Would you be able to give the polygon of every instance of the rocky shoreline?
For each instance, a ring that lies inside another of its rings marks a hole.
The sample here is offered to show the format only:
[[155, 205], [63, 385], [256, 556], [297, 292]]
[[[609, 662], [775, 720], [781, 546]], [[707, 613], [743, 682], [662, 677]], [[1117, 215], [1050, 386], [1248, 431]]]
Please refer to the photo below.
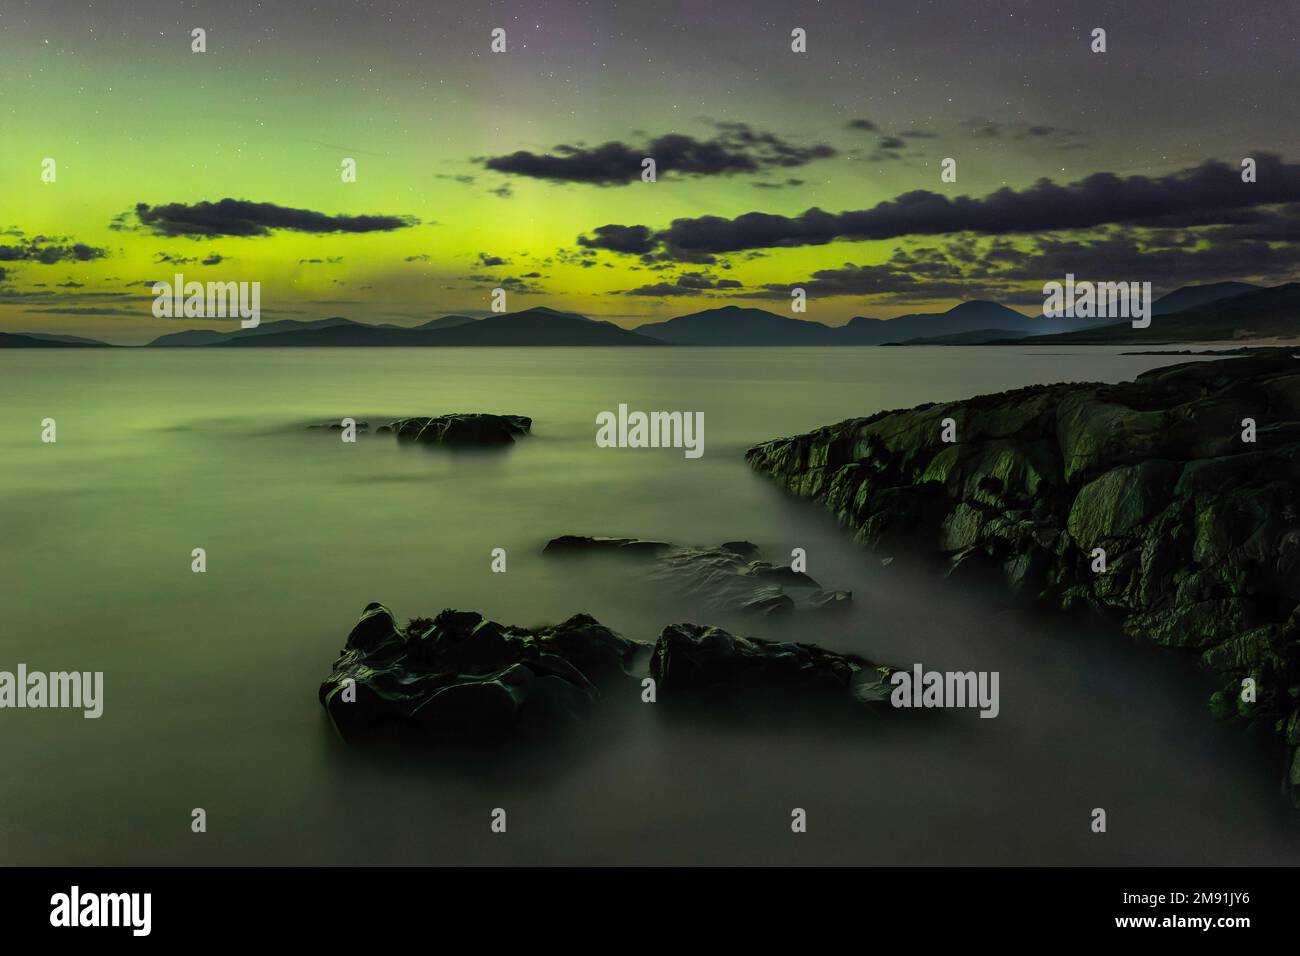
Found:
[[1285, 747], [1284, 789], [1300, 807], [1300, 435], [1300, 361], [1287, 350], [1271, 350], [1244, 357], [1182, 364], [1149, 371], [1130, 383], [1037, 386], [959, 401], [879, 413], [751, 447], [746, 461], [792, 493], [825, 506], [865, 547], [938, 554], [950, 575], [997, 574], [1015, 594], [1067, 610], [1092, 608], [1114, 618], [1128, 635], [1194, 654], [1223, 680], [1209, 704], [1215, 716], [1263, 727], [1280, 737]]

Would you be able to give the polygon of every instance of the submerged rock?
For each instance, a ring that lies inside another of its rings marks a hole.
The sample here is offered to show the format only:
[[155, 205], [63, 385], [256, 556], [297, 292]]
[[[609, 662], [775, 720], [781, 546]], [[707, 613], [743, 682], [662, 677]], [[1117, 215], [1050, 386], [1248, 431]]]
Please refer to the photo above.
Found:
[[[1016, 592], [1069, 609], [1085, 605], [1117, 616], [1127, 634], [1195, 652], [1225, 680], [1212, 709], [1268, 725], [1289, 747], [1287, 787], [1300, 806], [1300, 739], [1286, 729], [1300, 725], [1300, 362], [1282, 349], [1241, 358], [1177, 365], [1144, 373], [1131, 383], [1038, 386], [960, 401], [880, 413], [755, 446], [745, 457], [797, 496], [819, 501], [868, 546], [926, 546], [941, 554], [953, 574], [977, 568], [999, 572]], [[943, 442], [944, 419], [955, 422], [956, 442]], [[1258, 429], [1254, 443], [1242, 439], [1248, 418]], [[1254, 695], [1242, 694], [1245, 680], [1253, 681]]]
[[556, 556], [609, 553], [648, 559], [651, 579], [665, 581], [680, 592], [700, 599], [705, 607], [722, 611], [752, 612], [765, 615], [848, 607], [851, 591], [825, 591], [809, 574], [760, 560], [758, 546], [746, 541], [727, 542], [715, 548], [699, 548], [676, 546], [666, 542], [614, 537], [591, 537], [564, 535], [551, 540], [544, 549], [544, 554]]
[[[452, 413], [434, 417], [416, 417], [396, 420], [375, 429], [376, 434], [395, 434], [398, 440], [450, 446], [471, 447], [506, 445], [513, 443], [516, 437], [530, 433], [532, 420], [526, 416], [477, 413]], [[340, 421], [308, 425], [309, 429], [341, 430], [343, 426]], [[356, 428], [357, 433], [368, 433], [369, 423], [357, 421]]]
[[893, 668], [874, 665], [862, 658], [831, 652], [812, 644], [768, 641], [736, 636], [721, 628], [687, 623], [665, 627], [656, 643], [650, 662], [650, 671], [665, 696], [721, 692], [788, 696], [792, 694], [815, 693], [843, 694], [864, 705], [888, 708], [891, 689], [888, 680]]
[[319, 698], [344, 739], [370, 734], [414, 736], [545, 733], [583, 722], [602, 687], [630, 680], [629, 669], [646, 646], [625, 639], [586, 615], [576, 615], [554, 627], [531, 629], [499, 625], [474, 612], [445, 610], [433, 619], [417, 619], [400, 628], [387, 608], [372, 602], [353, 629], [331, 673], [320, 686]]
[[[340, 431], [344, 428], [342, 421], [334, 421], [330, 422], [318, 423], [307, 425], [308, 429], [326, 429]], [[358, 433], [369, 431], [369, 423], [364, 421], [357, 421], [355, 424], [355, 428]]]

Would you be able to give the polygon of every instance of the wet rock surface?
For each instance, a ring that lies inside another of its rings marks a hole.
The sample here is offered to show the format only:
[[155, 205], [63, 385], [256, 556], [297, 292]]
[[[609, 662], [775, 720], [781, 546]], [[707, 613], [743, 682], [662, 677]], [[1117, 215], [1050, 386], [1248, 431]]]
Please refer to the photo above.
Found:
[[[399, 441], [456, 447], [486, 447], [512, 444], [519, 437], [531, 433], [532, 419], [524, 416], [477, 413], [451, 413], [433, 417], [415, 417], [396, 420], [375, 429], [375, 434], [394, 434]], [[327, 422], [308, 426], [312, 429], [342, 430], [342, 422]], [[369, 433], [369, 423], [358, 421], [355, 428], [358, 433]]]
[[821, 697], [839, 700], [856, 710], [888, 708], [890, 667], [879, 667], [859, 657], [835, 653], [810, 644], [774, 642], [736, 636], [720, 628], [687, 623], [666, 626], [653, 646], [624, 638], [586, 614], [578, 614], [557, 625], [533, 628], [500, 625], [476, 613], [446, 609], [435, 618], [417, 618], [400, 627], [387, 607], [373, 602], [365, 610], [319, 690], [319, 699], [342, 738], [353, 744], [384, 740], [458, 743], [497, 739], [548, 739], [586, 727], [605, 697], [642, 700], [645, 676], [654, 677], [664, 708], [681, 699], [712, 705], [751, 699], [787, 703]]
[[735, 636], [721, 628], [688, 623], [666, 626], [655, 645], [649, 669], [665, 696], [714, 694], [720, 691], [741, 694], [779, 692], [788, 697], [793, 694], [839, 694], [870, 707], [888, 709], [891, 688], [887, 682], [893, 668], [874, 665], [860, 657], [835, 653], [811, 644], [769, 641]]
[[[1038, 386], [960, 401], [880, 413], [757, 445], [746, 454], [749, 463], [794, 494], [823, 504], [866, 546], [938, 552], [952, 575], [995, 573], [1020, 595], [1067, 609], [1092, 608], [1116, 617], [1127, 634], [1195, 654], [1224, 680], [1210, 707], [1217, 716], [1239, 718], [1280, 735], [1287, 748], [1286, 786], [1300, 806], [1300, 385], [1300, 361], [1284, 349], [1239, 358], [1177, 365], [1146, 372], [1131, 383]], [[956, 441], [943, 441], [945, 418], [955, 423]], [[1248, 418], [1255, 423], [1255, 442], [1243, 440]], [[1242, 699], [1245, 680], [1254, 681], [1254, 700]]]
[[319, 691], [320, 700], [342, 737], [351, 740], [371, 734], [386, 736], [490, 735], [551, 732], [583, 723], [602, 691], [624, 682], [636, 689], [629, 672], [648, 648], [624, 638], [585, 615], [576, 615], [553, 627], [530, 629], [500, 625], [474, 612], [444, 610], [434, 619], [414, 619], [401, 628], [387, 607], [374, 603], [368, 605]]
[[668, 542], [630, 538], [565, 535], [550, 540], [543, 553], [552, 556], [598, 555], [607, 554], [625, 556], [645, 561], [648, 579], [665, 582], [680, 593], [697, 598], [705, 608], [721, 611], [752, 613], [763, 615], [785, 614], [797, 611], [824, 611], [847, 607], [852, 598], [849, 591], [825, 590], [808, 574], [761, 560], [759, 547], [747, 541], [732, 541], [713, 548], [682, 547]]

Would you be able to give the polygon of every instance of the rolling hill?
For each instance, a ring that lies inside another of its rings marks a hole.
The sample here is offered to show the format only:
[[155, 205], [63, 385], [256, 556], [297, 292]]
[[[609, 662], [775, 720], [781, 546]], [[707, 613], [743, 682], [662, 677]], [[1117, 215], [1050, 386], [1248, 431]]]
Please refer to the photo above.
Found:
[[231, 347], [440, 347], [603, 346], [660, 346], [666, 343], [621, 328], [610, 323], [575, 317], [544, 308], [536, 308], [513, 313], [507, 313], [445, 327], [401, 329], [351, 323], [304, 330], [300, 329], [259, 336], [227, 336], [213, 345]]
[[681, 316], [662, 322], [641, 325], [634, 331], [667, 343], [681, 345], [713, 346], [837, 345], [839, 330], [816, 322], [781, 315], [760, 309], [727, 306]]

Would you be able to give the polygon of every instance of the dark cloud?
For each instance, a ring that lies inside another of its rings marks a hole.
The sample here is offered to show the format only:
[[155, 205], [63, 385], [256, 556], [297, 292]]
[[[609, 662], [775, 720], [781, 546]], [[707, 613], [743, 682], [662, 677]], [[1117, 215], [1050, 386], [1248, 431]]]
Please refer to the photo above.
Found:
[[703, 141], [690, 135], [673, 133], [657, 137], [642, 147], [613, 141], [591, 148], [561, 144], [546, 154], [521, 151], [484, 160], [485, 167], [494, 171], [552, 181], [607, 185], [622, 185], [640, 181], [643, 159], [654, 158], [657, 175], [675, 173], [684, 176], [709, 176], [759, 172], [766, 169], [802, 166], [817, 159], [832, 157], [837, 153], [830, 145], [801, 146], [789, 142], [773, 133], [757, 130], [744, 123], [718, 123], [718, 135]]
[[1069, 149], [1075, 149], [1084, 145], [1085, 137], [1081, 131], [1049, 124], [1031, 124], [1019, 121], [1005, 122], [992, 120], [981, 117], [974, 117], [963, 122], [962, 126], [966, 133], [977, 138], [1002, 138], [1023, 141], [1036, 141]]
[[1237, 225], [1200, 230], [1194, 236], [1151, 234], [1128, 228], [1115, 228], [1097, 237], [1080, 238], [1053, 235], [1038, 237], [1026, 248], [1017, 248], [1005, 240], [994, 240], [979, 259], [962, 274], [982, 281], [1039, 283], [1071, 273], [1083, 278], [1114, 280], [1141, 279], [1166, 289], [1185, 284], [1230, 280], [1288, 281], [1300, 274], [1300, 249], [1296, 245], [1300, 216], [1292, 212], [1279, 219], [1288, 219], [1293, 237], [1280, 245], [1275, 234], [1267, 240], [1247, 237]]
[[592, 249], [604, 249], [615, 252], [629, 254], [647, 254], [655, 247], [656, 242], [649, 227], [642, 225], [625, 226], [614, 224], [609, 224], [593, 229], [594, 237], [578, 236], [577, 243], [581, 246]]
[[233, 236], [255, 237], [268, 236], [274, 230], [287, 230], [317, 234], [334, 233], [365, 233], [400, 229], [419, 224], [414, 217], [402, 216], [364, 215], [358, 216], [330, 215], [314, 211], [227, 198], [214, 203], [205, 201], [193, 204], [176, 203], [154, 206], [139, 202], [135, 209], [136, 218], [142, 226], [159, 235], [192, 237]]
[[87, 262], [108, 257], [108, 250], [70, 241], [65, 238], [53, 238], [42, 236], [36, 236], [17, 245], [0, 245], [0, 261], [29, 261], [47, 265], [63, 262]]
[[316, 264], [323, 265], [336, 265], [344, 261], [344, 257], [339, 256], [335, 257], [315, 258], [298, 259], [298, 265]]
[[538, 284], [528, 280], [537, 274], [527, 277], [501, 277], [488, 274], [477, 274], [468, 276], [469, 281], [477, 283], [476, 288], [501, 288], [512, 293], [527, 295], [533, 295], [544, 294], [546, 290]]
[[752, 183], [755, 188], [772, 189], [778, 189], [801, 186], [806, 181], [795, 178], [789, 178], [781, 183], [765, 182], [763, 181]]
[[[1061, 231], [1117, 224], [1169, 227], [1209, 226], [1224, 223], [1252, 224], [1256, 207], [1300, 201], [1300, 164], [1287, 164], [1275, 155], [1257, 152], [1258, 182], [1242, 183], [1238, 167], [1215, 161], [1160, 177], [1128, 176], [1100, 172], [1065, 186], [1043, 179], [1023, 190], [1003, 188], [979, 200], [964, 195], [953, 198], [926, 190], [908, 192], [866, 210], [831, 213], [814, 207], [795, 217], [753, 212], [731, 219], [714, 216], [674, 220], [667, 229], [653, 235], [655, 246], [675, 255], [714, 254], [753, 249], [823, 244], [838, 240], [881, 240], [913, 235], [938, 235], [966, 232], [989, 235]], [[624, 227], [610, 225], [601, 228], [616, 234]]]
[[1041, 283], [1070, 274], [1098, 281], [1150, 281], [1163, 292], [1185, 285], [1231, 280], [1255, 281], [1272, 284], [1295, 280], [1300, 274], [1300, 205], [1275, 212], [1254, 224], [1204, 228], [1192, 232], [1114, 227], [1083, 237], [1050, 234], [1016, 242], [1006, 237], [977, 238], [965, 234], [926, 248], [897, 248], [888, 262], [877, 266], [845, 263], [840, 267], [818, 270], [802, 282], [769, 283], [739, 294], [739, 297], [785, 300], [793, 286], [802, 286], [812, 298], [843, 296], [912, 300], [955, 298], [991, 298], [1009, 304], [1042, 304]]
[[717, 279], [701, 272], [692, 272], [679, 275], [674, 280], [651, 284], [613, 294], [636, 296], [659, 297], [690, 296], [700, 296], [716, 290], [729, 290], [742, 288], [742, 283], [731, 279]]
[[226, 257], [216, 253], [211, 253], [210, 255], [202, 260], [201, 264], [205, 266], [210, 266], [219, 264], [224, 261], [226, 261]]
[[878, 125], [868, 119], [862, 118], [850, 120], [846, 125], [846, 128], [860, 131], [873, 132], [878, 130]]
[[31, 313], [77, 316], [133, 316], [141, 314], [138, 310], [88, 307], [69, 307], [67, 308], [43, 308], [31, 309]]
[[991, 286], [964, 278], [956, 280], [913, 274], [892, 263], [858, 266], [847, 262], [841, 267], [817, 270], [805, 281], [786, 283], [768, 283], [747, 292], [739, 293], [737, 297], [788, 301], [792, 287], [802, 287], [810, 298], [883, 296], [913, 298], [978, 297], [989, 295]]
[[424, 262], [426, 263], [430, 261], [430, 256], [427, 254], [418, 254], [405, 257], [403, 261], [406, 262]]
[[478, 266], [486, 268], [496, 267], [510, 264], [510, 260], [499, 256], [489, 254], [481, 251], [478, 255]]

